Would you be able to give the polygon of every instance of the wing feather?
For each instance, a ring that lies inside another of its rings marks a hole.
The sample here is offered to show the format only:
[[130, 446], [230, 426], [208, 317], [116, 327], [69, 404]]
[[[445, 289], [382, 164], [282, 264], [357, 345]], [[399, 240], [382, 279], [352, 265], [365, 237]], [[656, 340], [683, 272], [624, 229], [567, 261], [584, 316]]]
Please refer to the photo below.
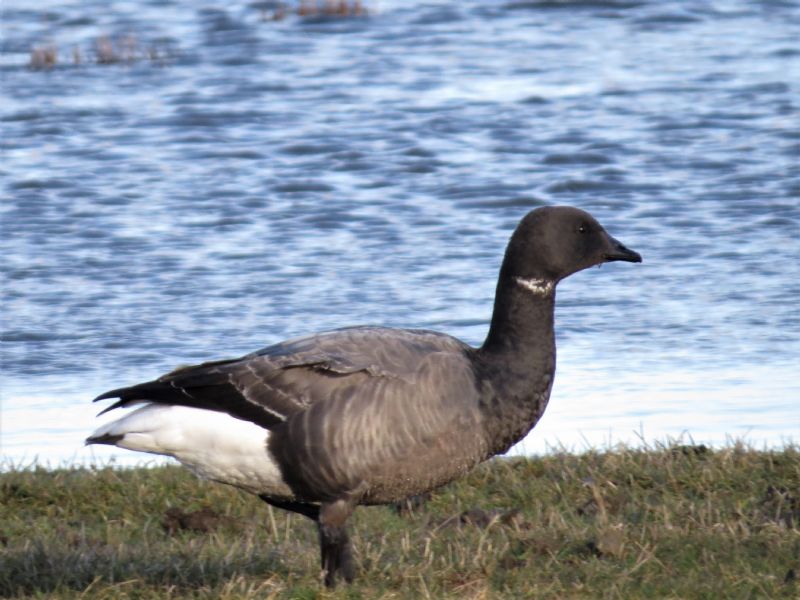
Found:
[[462, 343], [446, 335], [418, 330], [401, 330], [371, 327], [343, 329], [288, 341], [268, 347], [238, 359], [216, 361], [177, 369], [155, 380], [128, 387], [115, 389], [100, 395], [94, 401], [112, 398], [119, 399], [99, 414], [142, 401], [181, 405], [220, 411], [271, 429], [315, 404], [355, 394], [355, 390], [372, 378], [410, 381], [422, 361], [432, 352], [459, 350], [467, 347]]

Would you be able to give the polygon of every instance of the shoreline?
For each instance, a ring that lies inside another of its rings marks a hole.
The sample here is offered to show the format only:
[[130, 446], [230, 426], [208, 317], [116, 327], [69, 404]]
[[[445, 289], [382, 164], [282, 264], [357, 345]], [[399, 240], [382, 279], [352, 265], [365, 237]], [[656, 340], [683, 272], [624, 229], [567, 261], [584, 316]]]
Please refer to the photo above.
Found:
[[[463, 479], [436, 490], [427, 501], [407, 512], [385, 507], [360, 507], [354, 515], [353, 539], [361, 580], [322, 595], [332, 598], [432, 598], [605, 597], [795, 597], [800, 563], [797, 552], [800, 529], [800, 447], [795, 445], [779, 450], [758, 451], [739, 443], [719, 451], [700, 445], [672, 445], [648, 450], [592, 451], [577, 456], [565, 453], [536, 458], [508, 457], [489, 460]], [[12, 598], [33, 595], [61, 598], [259, 598], [320, 598], [317, 540], [311, 521], [268, 507], [253, 497], [223, 485], [201, 481], [181, 467], [167, 465], [159, 468], [37, 469], [0, 473], [0, 596]]]

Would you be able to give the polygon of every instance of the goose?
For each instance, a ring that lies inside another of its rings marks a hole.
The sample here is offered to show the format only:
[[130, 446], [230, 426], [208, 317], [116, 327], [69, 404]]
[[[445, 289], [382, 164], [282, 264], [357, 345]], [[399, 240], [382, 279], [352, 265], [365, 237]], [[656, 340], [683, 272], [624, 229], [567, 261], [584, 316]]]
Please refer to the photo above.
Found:
[[588, 212], [572, 207], [545, 205], [524, 215], [510, 238], [501, 266], [489, 331], [478, 349], [446, 334], [425, 330], [365, 326], [344, 328], [281, 342], [239, 358], [181, 367], [157, 379], [103, 393], [94, 400], [118, 399], [99, 414], [118, 408], [139, 405], [134, 411], [97, 429], [86, 439], [86, 444], [106, 444], [130, 450], [172, 456], [199, 476], [251, 492], [272, 506], [306, 516], [317, 524], [324, 585], [334, 587], [339, 576], [349, 583], [355, 578], [355, 564], [346, 522], [357, 506], [387, 504], [434, 489], [462, 476], [484, 460], [507, 451], [533, 428], [545, 410], [553, 384], [556, 361], [554, 325], [555, 289], [560, 280], [583, 269], [611, 261], [641, 262], [641, 256], [612, 237]]

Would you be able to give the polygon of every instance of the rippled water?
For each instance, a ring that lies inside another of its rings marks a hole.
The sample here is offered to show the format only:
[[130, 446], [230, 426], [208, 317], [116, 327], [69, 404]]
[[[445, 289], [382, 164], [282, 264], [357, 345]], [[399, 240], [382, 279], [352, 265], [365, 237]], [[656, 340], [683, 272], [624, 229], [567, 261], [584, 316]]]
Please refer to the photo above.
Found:
[[[669, 436], [716, 444], [731, 436], [775, 446], [797, 437], [800, 412], [800, 3], [788, 1], [651, 2], [641, 1], [381, 1], [367, 18], [287, 18], [273, 22], [271, 2], [202, 4], [187, 0], [138, 2], [4, 2], [2, 76], [2, 263], [3, 279], [2, 454], [7, 460], [58, 463], [111, 455], [80, 444], [96, 423], [90, 399], [101, 391], [153, 377], [177, 365], [241, 354], [294, 335], [359, 323], [437, 328], [479, 345], [486, 331], [499, 262], [510, 230], [528, 209], [543, 204], [573, 204], [591, 211], [616, 236], [645, 256], [643, 265], [614, 264], [579, 274], [560, 285], [558, 310], [559, 366], [549, 412], [519, 449], [534, 453], [560, 443], [570, 448]], [[54, 68], [29, 69], [31, 49], [54, 47], [59, 54]], [[115, 46], [123, 61], [98, 65], [94, 48], [105, 40]], [[142, 457], [119, 451], [120, 462]]]

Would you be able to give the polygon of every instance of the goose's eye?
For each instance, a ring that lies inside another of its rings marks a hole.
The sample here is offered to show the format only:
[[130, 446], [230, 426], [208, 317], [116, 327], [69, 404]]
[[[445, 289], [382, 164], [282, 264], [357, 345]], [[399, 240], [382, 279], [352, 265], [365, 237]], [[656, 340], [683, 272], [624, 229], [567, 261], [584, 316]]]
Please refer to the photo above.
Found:
[[585, 224], [581, 224], [578, 229], [578, 232], [582, 234], [587, 233], [589, 229], [588, 230], [588, 226]]

